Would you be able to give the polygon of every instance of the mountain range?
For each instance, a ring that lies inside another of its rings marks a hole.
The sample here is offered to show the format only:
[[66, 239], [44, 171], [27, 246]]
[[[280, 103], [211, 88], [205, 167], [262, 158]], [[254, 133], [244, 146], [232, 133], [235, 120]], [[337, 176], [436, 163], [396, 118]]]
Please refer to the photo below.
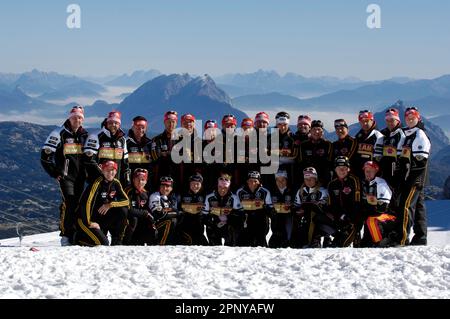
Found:
[[41, 99], [45, 100], [56, 99], [65, 99], [69, 97], [79, 97], [86, 96], [95, 97], [106, 90], [102, 85], [88, 81], [72, 75], [64, 75], [54, 72], [44, 72], [34, 69], [32, 71], [19, 74], [0, 74], [0, 85], [2, 85], [4, 90], [8, 88], [11, 90], [19, 86], [26, 94], [37, 96]]
[[138, 87], [148, 81], [153, 79], [158, 76], [161, 75], [161, 71], [151, 69], [147, 71], [140, 70], [136, 71], [129, 75], [128, 74], [124, 74], [113, 79], [105, 83], [105, 85], [113, 86]]
[[90, 115], [105, 116], [108, 110], [116, 109], [122, 112], [123, 119], [126, 123], [130, 123], [133, 117], [137, 115], [144, 115], [149, 121], [149, 126], [154, 130], [163, 130], [163, 114], [169, 110], [174, 110], [178, 112], [179, 116], [186, 113], [191, 113], [201, 120], [213, 119], [220, 121], [224, 114], [233, 114], [240, 120], [247, 116], [244, 112], [232, 107], [231, 98], [222, 90], [216, 86], [214, 81], [211, 77], [207, 75], [196, 77], [192, 77], [188, 74], [173, 74], [169, 75], [161, 75], [152, 80], [145, 83], [128, 96], [119, 104], [109, 104], [103, 101], [98, 101], [91, 106], [86, 108]]

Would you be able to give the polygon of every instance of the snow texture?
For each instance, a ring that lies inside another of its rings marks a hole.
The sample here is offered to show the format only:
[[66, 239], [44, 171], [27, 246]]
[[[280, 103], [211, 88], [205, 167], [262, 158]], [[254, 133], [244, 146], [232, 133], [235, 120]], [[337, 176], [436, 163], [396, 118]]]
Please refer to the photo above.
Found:
[[[19, 243], [17, 238], [2, 240], [0, 247], [0, 298], [144, 298], [226, 298], [299, 299], [316, 298], [450, 298], [450, 232], [449, 225], [450, 201], [442, 201], [429, 205], [430, 216], [429, 246], [380, 249], [369, 248], [363, 249], [346, 248], [312, 249], [282, 249], [184, 246], [108, 247], [59, 247], [58, 232], [25, 237], [21, 247], [16, 247]], [[34, 251], [29, 248], [34, 247], [39, 251]]]

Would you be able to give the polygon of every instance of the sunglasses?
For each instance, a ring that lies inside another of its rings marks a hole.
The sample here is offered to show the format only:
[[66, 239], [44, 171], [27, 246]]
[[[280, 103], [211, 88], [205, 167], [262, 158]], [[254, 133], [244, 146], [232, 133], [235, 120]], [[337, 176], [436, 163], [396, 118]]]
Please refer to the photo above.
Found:
[[406, 111], [415, 110], [413, 111], [418, 111], [418, 108], [413, 106], [414, 107], [408, 107], [407, 106]]

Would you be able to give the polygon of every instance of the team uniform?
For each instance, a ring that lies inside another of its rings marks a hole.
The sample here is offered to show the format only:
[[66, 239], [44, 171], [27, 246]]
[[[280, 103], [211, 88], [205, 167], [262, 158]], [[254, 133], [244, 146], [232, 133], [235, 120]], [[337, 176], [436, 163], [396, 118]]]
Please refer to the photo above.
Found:
[[179, 224], [179, 228], [181, 240], [183, 244], [188, 245], [208, 245], [208, 242], [204, 235], [205, 230], [205, 226], [203, 222], [203, 216], [201, 212], [205, 201], [205, 195], [201, 192], [196, 194], [190, 191], [182, 196], [181, 197], [181, 219]]
[[362, 171], [363, 164], [368, 161], [373, 161], [377, 154], [381, 154], [383, 146], [383, 134], [376, 129], [374, 124], [372, 128], [368, 133], [361, 129], [356, 135], [357, 147], [357, 151], [354, 160], [352, 164], [352, 171], [363, 180], [364, 178]]
[[375, 177], [372, 181], [365, 180], [362, 185], [361, 211], [365, 220], [364, 225], [364, 234], [361, 243], [361, 247], [368, 247], [377, 246], [381, 241], [393, 229], [395, 218], [396, 217], [388, 212], [388, 208], [392, 195], [391, 189], [385, 180], [379, 177]]
[[76, 218], [75, 211], [78, 205], [79, 200], [84, 189], [86, 177], [86, 172], [84, 162], [82, 158], [82, 148], [87, 138], [88, 134], [86, 130], [81, 127], [75, 133], [72, 130], [68, 119], [61, 127], [51, 132], [47, 138], [41, 152], [41, 163], [44, 169], [52, 178], [56, 178], [60, 177], [59, 184], [62, 195], [63, 202], [60, 206], [60, 235], [69, 238], [69, 242], [73, 244], [73, 238], [76, 228]]
[[243, 209], [239, 199], [236, 195], [229, 192], [224, 196], [220, 196], [217, 190], [206, 196], [204, 208], [201, 210], [204, 217], [208, 239], [210, 245], [222, 245], [222, 237], [224, 241], [225, 246], [238, 246], [240, 239], [239, 237], [242, 232], [244, 219]]
[[317, 230], [315, 225], [316, 215], [324, 215], [326, 211], [326, 207], [328, 200], [328, 191], [322, 187], [317, 187], [311, 188], [303, 184], [297, 192], [295, 197], [294, 208], [295, 212], [294, 215], [293, 230], [291, 240], [291, 247], [295, 248], [310, 247], [320, 247], [320, 239], [322, 234]]
[[102, 175], [101, 171], [98, 165], [110, 160], [111, 160], [118, 164], [117, 177], [124, 187], [130, 184], [130, 172], [128, 160], [128, 153], [126, 140], [124, 132], [119, 128], [115, 135], [111, 135], [111, 133], [105, 126], [101, 130], [89, 135], [84, 146], [83, 151], [85, 158], [85, 163], [88, 175], [88, 178], [90, 182]]
[[[127, 219], [129, 200], [118, 179], [109, 182], [103, 177], [98, 177], [93, 183], [89, 185], [83, 193], [78, 210], [78, 218], [77, 222], [78, 229], [76, 237], [78, 243], [83, 246], [110, 245], [107, 236], [109, 230], [111, 235], [111, 245], [120, 245], [122, 243], [127, 225]], [[104, 204], [108, 204], [112, 205], [105, 215], [101, 215], [97, 210]], [[101, 229], [90, 228], [92, 222], [98, 223]]]
[[155, 220], [155, 225], [158, 235], [157, 244], [162, 245], [171, 245], [178, 244], [179, 240], [177, 230], [176, 228], [179, 215], [179, 200], [173, 192], [168, 196], [163, 195], [158, 191], [151, 194], [149, 202], [150, 211]]
[[292, 227], [293, 217], [292, 213], [293, 197], [291, 190], [287, 187], [282, 190], [275, 186], [275, 189], [271, 193], [274, 212], [271, 217], [271, 225], [272, 235], [269, 240], [269, 247], [274, 248], [288, 248], [292, 231]]
[[383, 179], [392, 187], [397, 186], [398, 182], [394, 181], [394, 177], [399, 175], [395, 173], [398, 169], [397, 161], [402, 151], [402, 147], [404, 143], [405, 137], [403, 130], [400, 125], [391, 132], [387, 127], [380, 132], [383, 134], [382, 153], [376, 155], [376, 158], [379, 163], [382, 174]]
[[319, 182], [323, 185], [328, 185], [332, 177], [332, 167], [331, 163], [332, 157], [332, 144], [328, 140], [322, 139], [315, 141], [310, 139], [300, 144], [300, 148], [298, 160], [300, 165], [300, 169], [302, 170], [307, 167], [313, 167], [317, 170]]
[[150, 171], [151, 155], [151, 140], [145, 134], [138, 143], [137, 139], [136, 139], [132, 130], [128, 131], [128, 137], [126, 138], [126, 142], [128, 154], [128, 159], [129, 167], [132, 173], [138, 168], [146, 169], [146, 170]]
[[253, 193], [247, 185], [238, 190], [236, 195], [239, 197], [245, 216], [244, 227], [241, 239], [241, 245], [254, 247], [257, 246], [267, 247], [266, 237], [269, 230], [269, 218], [273, 212], [273, 207], [269, 190], [261, 186], [259, 186]]

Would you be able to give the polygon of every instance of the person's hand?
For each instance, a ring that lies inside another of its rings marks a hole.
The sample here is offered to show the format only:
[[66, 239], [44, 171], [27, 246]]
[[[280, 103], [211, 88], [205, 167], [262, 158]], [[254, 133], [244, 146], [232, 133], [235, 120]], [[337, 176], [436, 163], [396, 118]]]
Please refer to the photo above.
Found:
[[89, 226], [89, 228], [94, 229], [100, 229], [100, 225], [99, 224], [95, 222], [91, 222]]
[[109, 203], [105, 204], [103, 204], [98, 210], [98, 211], [100, 215], [105, 215], [111, 207], [111, 204]]
[[58, 181], [61, 181], [63, 179], [62, 176], [61, 177], [60, 175], [56, 177], [57, 182]]

